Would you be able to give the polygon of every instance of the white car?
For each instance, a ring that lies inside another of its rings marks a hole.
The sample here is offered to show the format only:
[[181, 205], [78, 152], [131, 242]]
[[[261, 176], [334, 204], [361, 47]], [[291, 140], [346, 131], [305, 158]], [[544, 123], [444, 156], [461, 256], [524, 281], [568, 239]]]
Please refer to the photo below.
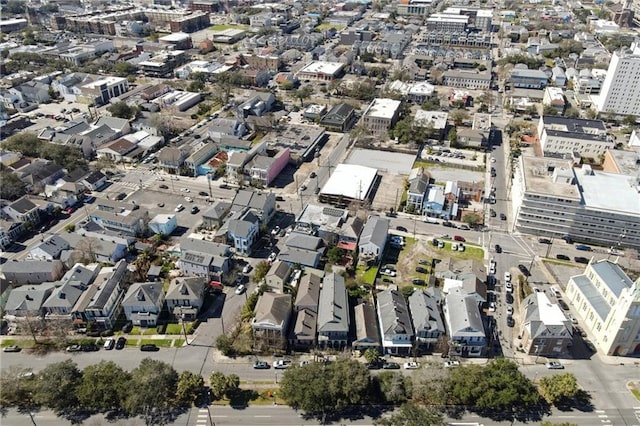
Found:
[[513, 291], [513, 285], [509, 282], [507, 282], [505, 286], [506, 292], [508, 293], [512, 293]]
[[179, 212], [183, 210], [184, 210], [184, 206], [182, 204], [178, 204], [175, 208], [174, 210], [175, 212]]
[[448, 361], [444, 363], [444, 367], [446, 368], [450, 368], [457, 367], [461, 364], [460, 363], [459, 361]]
[[277, 257], [277, 254], [274, 252], [273, 252], [268, 256], [267, 261], [270, 262], [270, 263], [275, 261]]
[[290, 364], [287, 361], [283, 360], [278, 360], [273, 362], [273, 368], [276, 369], [284, 369], [288, 368]]
[[451, 246], [451, 250], [453, 251], [457, 251], [458, 249], [458, 244], [456, 243], [452, 243]]
[[496, 310], [496, 303], [494, 302], [490, 302], [489, 307], [490, 308], [488, 308], [490, 312], [495, 312]]
[[440, 240], [438, 242], [438, 248], [444, 248], [445, 246], [445, 245], [444, 241]]
[[512, 306], [507, 306], [507, 307], [506, 311], [507, 315], [512, 316], [514, 312], [514, 310]]
[[465, 248], [464, 244], [460, 243], [458, 246], [458, 251], [462, 252], [465, 251], [466, 246]]
[[193, 198], [188, 196], [186, 197], [185, 198], [186, 201], [191, 203], [192, 201], [193, 203]]
[[547, 369], [564, 369], [564, 367], [561, 363], [556, 361], [551, 361], [553, 362], [547, 362], [545, 365]]
[[511, 281], [511, 276], [510, 272], [505, 272], [504, 275], [504, 280], [506, 283], [510, 283]]
[[246, 264], [248, 265], [245, 265], [242, 271], [243, 274], [247, 274], [252, 270], [252, 266], [250, 264]]
[[281, 230], [279, 226], [276, 226], [272, 229], [271, 234], [273, 236], [277, 236], [280, 231]]
[[389, 276], [394, 277], [398, 274], [397, 273], [395, 270], [389, 269], [385, 269], [380, 272], [382, 274], [380, 275], [385, 275]]
[[235, 291], [234, 291], [236, 295], [240, 295], [244, 293], [246, 290], [246, 289], [245, 285], [241, 284], [240, 285], [236, 287]]
[[186, 193], [190, 193], [191, 192], [189, 188], [182, 188], [181, 191]]
[[496, 262], [494, 258], [492, 257], [490, 260], [490, 265], [491, 265], [495, 266], [496, 264]]
[[418, 369], [420, 366], [420, 364], [416, 362], [407, 362], [403, 364], [405, 370], [406, 369]]
[[490, 274], [495, 275], [496, 271], [496, 266], [495, 264], [491, 264], [490, 269]]

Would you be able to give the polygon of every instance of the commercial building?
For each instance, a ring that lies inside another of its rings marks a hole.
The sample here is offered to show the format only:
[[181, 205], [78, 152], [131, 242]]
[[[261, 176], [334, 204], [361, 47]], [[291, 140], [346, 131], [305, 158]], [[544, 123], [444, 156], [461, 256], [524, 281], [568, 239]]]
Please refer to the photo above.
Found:
[[106, 105], [113, 98], [121, 96], [129, 90], [128, 79], [119, 77], [109, 76], [93, 81], [80, 87], [80, 90], [84, 98], [95, 105]]
[[335, 204], [342, 204], [346, 205], [352, 202], [363, 202], [370, 199], [372, 190], [377, 176], [377, 169], [357, 165], [343, 164], [339, 164], [334, 170], [332, 174], [319, 193], [319, 199], [321, 202]]
[[621, 49], [613, 53], [606, 76], [604, 80], [600, 94], [596, 96], [592, 96], [593, 104], [598, 113], [606, 114], [612, 112], [619, 116], [625, 116], [629, 115], [640, 116], [640, 66], [640, 44], [633, 42], [630, 47]]
[[513, 88], [538, 89], [543, 89], [548, 83], [549, 77], [543, 71], [517, 68], [514, 68], [511, 73], [509, 80]]
[[453, 87], [476, 90], [486, 90], [490, 88], [492, 79], [491, 70], [489, 69], [482, 71], [478, 69], [456, 69], [443, 72], [443, 85]]
[[430, 15], [427, 19], [427, 31], [448, 32], [464, 32], [469, 22], [469, 16], [450, 13], [436, 13]]
[[550, 115], [544, 115], [540, 117], [537, 130], [541, 148], [545, 156], [551, 156], [555, 157], [564, 156], [572, 156], [575, 154], [586, 157], [596, 158], [609, 149], [613, 149], [615, 144], [614, 141], [608, 138], [605, 124], [599, 120], [576, 119]]
[[633, 282], [617, 264], [607, 260], [591, 261], [583, 274], [571, 277], [567, 285], [566, 294], [568, 299], [576, 309], [589, 335], [593, 337], [593, 342], [603, 354], [608, 355], [631, 356], [640, 354], [640, 279]]
[[303, 67], [296, 75], [301, 80], [330, 81], [340, 77], [343, 74], [344, 64], [336, 62], [315, 61]]
[[398, 15], [403, 16], [426, 16], [432, 11], [434, 6], [438, 4], [438, 0], [400, 0], [396, 6], [396, 10]]
[[565, 106], [565, 100], [562, 88], [556, 87], [547, 87], [544, 92], [543, 101], [543, 106], [548, 106], [553, 108], [559, 113], [563, 113]]
[[398, 121], [399, 112], [401, 101], [385, 98], [375, 98], [370, 104], [363, 115], [362, 120], [364, 127], [370, 132], [380, 135], [384, 134]]
[[574, 169], [572, 161], [524, 156], [519, 158], [514, 175], [512, 190], [513, 210], [515, 214], [515, 228], [522, 232], [554, 238], [568, 237], [576, 241], [599, 244], [607, 246], [618, 246], [640, 248], [640, 194], [638, 190], [639, 184], [637, 177], [626, 175], [601, 172], [594, 172], [589, 165]]

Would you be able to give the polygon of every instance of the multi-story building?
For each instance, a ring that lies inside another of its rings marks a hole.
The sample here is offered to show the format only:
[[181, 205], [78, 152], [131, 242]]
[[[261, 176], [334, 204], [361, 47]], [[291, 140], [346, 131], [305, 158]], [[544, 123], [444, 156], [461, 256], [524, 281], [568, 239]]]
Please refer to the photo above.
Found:
[[620, 174], [594, 172], [587, 164], [581, 168], [574, 168], [571, 161], [564, 160], [523, 156], [519, 158], [514, 176], [512, 190], [513, 210], [515, 214], [515, 228], [522, 232], [555, 238], [569, 238], [573, 240], [612, 246], [622, 246], [640, 248], [640, 197], [637, 177]]
[[573, 304], [585, 327], [588, 335], [592, 336], [594, 344], [606, 355], [623, 356], [631, 356], [640, 354], [640, 279], [633, 282], [629, 276], [615, 263], [605, 260], [590, 262], [583, 274], [571, 277], [567, 285], [566, 294], [569, 301]]
[[341, 76], [344, 68], [344, 64], [337, 62], [332, 62], [316, 61], [304, 66], [297, 74], [298, 79], [303, 80], [331, 81]]
[[383, 350], [385, 354], [394, 355], [409, 355], [413, 346], [414, 337], [415, 337], [412, 321], [404, 296], [394, 289], [388, 289], [377, 293], [377, 309], [380, 333], [381, 333]]
[[543, 101], [543, 105], [551, 107], [558, 111], [560, 113], [564, 112], [565, 104], [565, 100], [562, 88], [556, 87], [547, 87], [544, 92]]
[[571, 156], [576, 153], [582, 156], [587, 157], [595, 158], [603, 154], [606, 150], [614, 148], [615, 142], [608, 138], [605, 124], [599, 120], [576, 119], [550, 115], [544, 115], [540, 117], [537, 130], [541, 148], [545, 156], [559, 157], [564, 155]]
[[438, 2], [437, 0], [400, 0], [396, 7], [396, 11], [398, 15], [403, 16], [427, 16], [433, 9], [433, 7], [437, 6]]
[[514, 88], [540, 89], [545, 88], [548, 83], [549, 77], [543, 71], [526, 69], [514, 68], [511, 73], [509, 80], [511, 84]]
[[522, 316], [523, 320], [521, 325], [522, 347], [529, 355], [559, 357], [569, 355], [569, 351], [573, 341], [573, 328], [570, 321], [564, 314], [557, 303], [552, 303], [544, 292], [534, 292], [523, 300], [524, 312]]
[[436, 13], [430, 15], [427, 19], [427, 27], [428, 31], [432, 31], [457, 33], [464, 32], [469, 22], [469, 16], [451, 13]]
[[95, 105], [103, 105], [107, 104], [111, 98], [119, 97], [129, 90], [128, 79], [119, 77], [109, 76], [93, 81], [80, 87], [81, 94]]
[[452, 70], [448, 70], [443, 73], [443, 83], [445, 86], [477, 90], [486, 90], [490, 88], [492, 79], [491, 70], [481, 71], [477, 69], [456, 69]]
[[370, 103], [362, 117], [363, 124], [368, 131], [374, 134], [384, 134], [398, 121], [399, 112], [401, 101], [385, 98], [376, 98]]
[[319, 300], [317, 320], [318, 345], [324, 348], [342, 349], [346, 347], [349, 335], [350, 320], [349, 315], [348, 297], [344, 279], [341, 275], [334, 272], [328, 274], [324, 277]]
[[640, 116], [640, 44], [633, 42], [630, 47], [621, 49], [613, 53], [600, 94], [592, 97], [595, 109], [600, 113], [605, 114], [612, 112], [619, 116], [625, 116], [629, 115]]

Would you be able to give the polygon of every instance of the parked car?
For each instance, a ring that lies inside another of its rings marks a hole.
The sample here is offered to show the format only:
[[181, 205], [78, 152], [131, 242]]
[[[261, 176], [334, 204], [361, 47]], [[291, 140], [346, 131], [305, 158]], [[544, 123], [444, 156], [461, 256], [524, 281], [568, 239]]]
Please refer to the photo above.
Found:
[[444, 248], [445, 246], [445, 245], [444, 241], [439, 240], [438, 243], [438, 248]]
[[3, 348], [3, 352], [14, 353], [19, 352], [22, 350], [20, 346], [14, 345], [10, 345]]
[[117, 339], [115, 346], [115, 349], [118, 350], [123, 350], [126, 345], [127, 340], [125, 337], [121, 336]]
[[82, 351], [85, 352], [91, 352], [98, 351], [99, 349], [99, 347], [94, 343], [90, 343], [82, 345]]
[[273, 236], [277, 236], [281, 229], [279, 226], [276, 226], [272, 229], [271, 234]]
[[544, 244], [552, 244], [552, 241], [550, 239], [544, 238], [539, 238], [538, 241], [539, 243]]
[[175, 208], [174, 210], [175, 212], [179, 212], [183, 210], [184, 210], [184, 206], [182, 204], [178, 204]]
[[252, 266], [250, 264], [246, 264], [242, 270], [243, 275], [244, 274], [248, 274], [252, 270]]
[[280, 359], [281, 360], [278, 360], [274, 361], [273, 366], [276, 369], [285, 369], [289, 367], [290, 363], [289, 361]]
[[504, 221], [508, 220], [507, 219], [507, 216], [503, 213], [500, 213], [500, 219]]
[[246, 290], [246, 288], [244, 284], [239, 284], [241, 285], [237, 286], [234, 292], [236, 295], [240, 295], [244, 293]]
[[495, 252], [498, 253], [502, 253], [502, 249], [500, 245], [498, 244], [496, 244], [494, 248], [495, 248]]
[[461, 252], [465, 251], [466, 247], [463, 243], [460, 243], [458, 246], [457, 250]]
[[547, 362], [545, 365], [547, 369], [564, 369], [564, 367], [560, 362], [554, 361], [550, 361], [552, 362]]
[[373, 362], [375, 363], [370, 363], [366, 365], [367, 369], [372, 370], [380, 370], [378, 369], [382, 368], [382, 363], [378, 362]]
[[575, 246], [576, 250], [585, 251], [592, 251], [592, 248], [589, 246], [582, 244], [578, 244]]
[[72, 353], [75, 352], [81, 352], [82, 350], [82, 346], [78, 344], [74, 344], [66, 347], [66, 352]]
[[255, 361], [253, 364], [253, 368], [256, 369], [269, 369], [270, 367], [270, 365], [265, 361]]
[[132, 331], [133, 327], [133, 323], [131, 321], [127, 321], [122, 328], [122, 330], [124, 333], [128, 333]]
[[453, 239], [456, 241], [462, 242], [466, 242], [465, 238], [459, 235], [454, 235]]
[[558, 299], [558, 304], [561, 308], [563, 310], [567, 311], [569, 310], [569, 306], [563, 301], [564, 300]]
[[277, 256], [278, 255], [274, 252], [273, 252], [268, 256], [267, 261], [270, 263], [274, 262], [276, 260]]
[[523, 274], [523, 275], [528, 276], [530, 275], [529, 271], [527, 267], [519, 263], [518, 268]]
[[490, 217], [496, 217], [497, 215], [496, 211], [492, 209], [490, 209]]
[[210, 194], [204, 191], [199, 191], [199, 193], [197, 193], [201, 196], [206, 197], [210, 196], [208, 195]]
[[112, 338], [108, 338], [104, 343], [103, 348], [106, 350], [112, 350], [115, 346], [115, 340]]
[[384, 362], [382, 368], [385, 369], [400, 369], [400, 365], [398, 363], [392, 362]]
[[116, 200], [121, 201], [125, 198], [126, 198], [127, 194], [125, 193], [119, 193], [115, 198]]
[[570, 261], [570, 257], [566, 255], [562, 254], [558, 254], [557, 253], [556, 258], [560, 260]]
[[575, 258], [574, 256], [574, 261], [578, 263], [584, 264], [588, 264], [589, 263], [589, 259], [580, 256], [576, 256]]
[[506, 320], [507, 324], [507, 326], [511, 328], [515, 326], [515, 321], [512, 316], [508, 316]]
[[413, 285], [417, 285], [424, 286], [425, 284], [425, 280], [415, 278], [417, 279], [413, 279], [412, 282]]
[[506, 271], [504, 274], [504, 280], [507, 284], [508, 283], [511, 281], [511, 276], [510, 272]]
[[421, 267], [416, 267], [415, 270], [417, 273], [427, 273], [427, 270], [425, 268]]
[[420, 364], [416, 362], [407, 362], [403, 364], [405, 370], [406, 369], [418, 369], [420, 366]]
[[458, 228], [461, 230], [470, 230], [469, 226], [467, 225], [462, 225]]
[[310, 177], [311, 178], [315, 178], [317, 176], [315, 172], [311, 172]]
[[506, 312], [508, 316], [512, 316], [514, 312], [514, 308], [511, 306], [507, 306], [506, 311]]
[[389, 269], [385, 269], [381, 271], [380, 274], [383, 275], [394, 277], [398, 274], [397, 273], [395, 270]]
[[496, 310], [496, 303], [494, 302], [490, 302], [488, 308], [489, 312], [495, 312]]
[[448, 227], [453, 227], [453, 224], [451, 222], [447, 221], [443, 221], [442, 224], [443, 226]]
[[409, 232], [406, 230], [408, 229], [402, 226], [398, 226], [397, 225], [396, 230], [403, 232]]
[[142, 346], [141, 344], [140, 350], [144, 352], [155, 352], [160, 350], [160, 348], [154, 344], [143, 344]]
[[444, 362], [444, 367], [447, 368], [452, 368], [460, 366], [460, 362], [458, 361], [448, 361]]
[[196, 214], [200, 211], [199, 210], [198, 206], [192, 206], [192, 208], [190, 210], [191, 214]]

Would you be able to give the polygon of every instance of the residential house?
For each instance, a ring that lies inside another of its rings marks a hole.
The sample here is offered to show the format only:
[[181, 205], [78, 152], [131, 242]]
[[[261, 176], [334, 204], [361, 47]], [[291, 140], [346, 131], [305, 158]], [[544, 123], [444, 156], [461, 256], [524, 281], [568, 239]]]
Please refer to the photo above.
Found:
[[10, 247], [13, 243], [15, 241], [25, 232], [25, 228], [23, 223], [14, 221], [6, 220], [0, 218], [0, 250], [4, 251]]
[[208, 126], [209, 129], [208, 134], [211, 139], [215, 142], [219, 142], [224, 136], [231, 136], [239, 138], [243, 137], [247, 132], [247, 130], [245, 122], [232, 118], [216, 118], [211, 121]]
[[433, 217], [441, 217], [445, 216], [445, 201], [444, 188], [440, 186], [436, 185], [429, 185], [427, 189], [426, 197], [423, 201], [423, 215]]
[[573, 327], [570, 320], [566, 317], [557, 303], [552, 303], [544, 292], [535, 292], [523, 299], [522, 306], [524, 310], [521, 326], [521, 344], [524, 351], [530, 355], [550, 357], [564, 357], [570, 355], [570, 349], [573, 344]]
[[241, 189], [237, 191], [232, 203], [231, 210], [236, 211], [247, 208], [253, 211], [260, 220], [260, 223], [265, 225], [269, 223], [276, 211], [276, 205], [275, 194], [271, 193], [248, 190]]
[[170, 172], [178, 173], [180, 169], [184, 164], [185, 161], [190, 154], [190, 152], [183, 147], [179, 148], [169, 147], [168, 146], [161, 149], [156, 155], [158, 167]]
[[131, 321], [134, 325], [144, 327], [154, 327], [156, 324], [164, 303], [165, 294], [161, 283], [153, 282], [148, 283], [135, 283], [130, 286], [122, 302], [122, 307], [128, 321]]
[[12, 289], [6, 302], [4, 310], [7, 315], [15, 317], [44, 317], [45, 313], [43, 305], [52, 292], [55, 287], [54, 283], [47, 282], [37, 285], [28, 285], [15, 288]]
[[76, 303], [72, 311], [72, 316], [75, 323], [94, 323], [98, 329], [108, 329], [112, 328], [117, 318], [120, 311], [120, 306], [125, 293], [124, 289], [127, 273], [127, 264], [125, 260], [121, 260], [115, 266], [102, 268], [95, 280], [81, 296]]
[[86, 285], [78, 281], [62, 281], [53, 283], [55, 286], [52, 292], [42, 305], [42, 309], [45, 314], [46, 319], [65, 319], [70, 318], [71, 313], [75, 304], [84, 291], [88, 288]]
[[187, 275], [204, 277], [209, 280], [216, 279], [220, 281], [223, 274], [228, 273], [230, 266], [230, 247], [225, 244], [193, 239], [186, 239], [181, 241], [180, 246], [180, 259], [176, 263], [176, 267], [183, 271]]
[[124, 138], [121, 138], [114, 141], [106, 143], [96, 150], [97, 155], [99, 159], [107, 159], [116, 163], [127, 162], [133, 162], [144, 152], [136, 146], [138, 145]]
[[115, 135], [114, 139], [115, 139], [128, 134], [131, 132], [131, 126], [128, 119], [105, 115], [101, 115], [96, 121], [93, 125], [94, 128], [100, 128], [105, 126], [113, 131]]
[[317, 312], [308, 309], [304, 309], [294, 313], [295, 317], [289, 339], [289, 344], [297, 350], [303, 350], [315, 347], [317, 340]]
[[294, 310], [297, 312], [303, 310], [311, 310], [317, 313], [320, 294], [320, 290], [322, 286], [322, 276], [312, 273], [305, 273], [300, 279], [297, 289], [296, 299], [294, 305]]
[[129, 210], [125, 209], [121, 207], [111, 211], [101, 210], [95, 210], [89, 213], [90, 220], [106, 230], [120, 233], [121, 235], [136, 236], [142, 235], [146, 230], [148, 219], [148, 211], [141, 208], [137, 210]]
[[441, 338], [446, 334], [446, 332], [439, 303], [432, 287], [426, 290], [415, 290], [408, 299], [409, 308], [411, 313], [412, 322], [415, 333], [415, 339], [417, 347], [424, 350], [431, 351], [437, 348]]
[[445, 304], [443, 310], [449, 337], [449, 350], [448, 352], [450, 356], [472, 357], [481, 357], [485, 352], [487, 339], [482, 318], [480, 312], [477, 301], [475, 297], [466, 293], [462, 287], [454, 287], [445, 297]]
[[103, 263], [114, 264], [125, 257], [128, 249], [128, 245], [126, 241], [87, 235], [83, 235], [81, 231], [80, 233], [71, 233], [61, 234], [60, 238], [67, 242], [68, 248], [61, 254], [61, 261], [66, 262], [70, 259], [81, 259], [86, 261]]
[[9, 93], [14, 90], [18, 92], [23, 101], [24, 102], [33, 103], [35, 104], [50, 103], [49, 86], [50, 85], [35, 81], [30, 81], [20, 85], [15, 88], [9, 89]]
[[69, 268], [69, 269], [60, 280], [62, 282], [76, 282], [86, 287], [93, 283], [95, 279], [100, 271], [101, 267], [98, 263], [94, 263], [86, 265], [80, 263], [76, 263], [76, 264]]
[[237, 110], [242, 113], [242, 116], [246, 118], [251, 115], [256, 116], [261, 116], [271, 111], [276, 99], [272, 92], [253, 92], [248, 98], [248, 99], [237, 107]]
[[105, 186], [107, 182], [107, 176], [98, 170], [97, 170], [90, 173], [81, 180], [81, 183], [86, 186], [88, 190], [95, 191], [99, 190]]
[[345, 103], [341, 103], [333, 106], [324, 116], [320, 121], [320, 125], [324, 127], [329, 131], [342, 132], [346, 132], [350, 130], [356, 120], [355, 110], [353, 106]]
[[429, 182], [429, 176], [425, 174], [423, 168], [412, 169], [409, 178], [409, 187], [407, 191], [406, 210], [413, 212], [422, 212], [422, 208], [424, 199]]
[[379, 351], [381, 346], [375, 308], [369, 301], [364, 301], [355, 306], [354, 310], [354, 314], [356, 337], [352, 344], [353, 350], [364, 352], [368, 349], [372, 349]]
[[210, 208], [201, 214], [202, 220], [202, 226], [207, 229], [216, 229], [220, 228], [223, 224], [224, 219], [229, 213], [231, 208], [231, 204], [225, 201], [217, 200], [212, 204]]
[[265, 348], [271, 348], [284, 349], [286, 341], [286, 335], [291, 314], [291, 295], [266, 292], [259, 297], [255, 310], [255, 315], [252, 321], [252, 327], [254, 334], [254, 347], [258, 349]]
[[338, 274], [334, 272], [325, 275], [320, 293], [317, 321], [318, 341], [318, 345], [323, 348], [343, 349], [347, 346], [350, 325], [348, 299], [344, 278]]
[[410, 355], [413, 346], [414, 333], [411, 320], [406, 302], [403, 295], [393, 288], [388, 289], [377, 293], [377, 310], [383, 350], [384, 354], [395, 355]]
[[461, 128], [457, 130], [456, 137], [456, 141], [459, 146], [464, 147], [472, 147], [479, 148], [487, 145], [487, 138], [485, 132], [476, 129], [466, 128]]
[[62, 252], [70, 247], [68, 242], [60, 236], [56, 235], [53, 235], [30, 250], [27, 259], [32, 260], [50, 260], [59, 259]]
[[27, 284], [39, 284], [45, 282], [50, 282], [57, 281], [64, 274], [64, 264], [59, 260], [22, 260], [24, 261], [12, 260], [0, 266], [0, 272], [8, 282], [15, 286]]
[[39, 208], [25, 196], [5, 206], [2, 210], [7, 215], [15, 221], [25, 223], [30, 223], [33, 225], [37, 225], [40, 221]]
[[204, 302], [206, 279], [201, 277], [181, 277], [172, 279], [166, 294], [165, 300], [168, 311], [173, 314], [175, 318], [186, 320], [194, 320], [202, 307]]
[[509, 80], [513, 88], [540, 89], [545, 88], [548, 83], [549, 77], [545, 72], [538, 70], [533, 70], [518, 68], [514, 68], [511, 73]]
[[275, 291], [279, 293], [284, 293], [284, 286], [288, 281], [290, 277], [293, 270], [291, 266], [287, 263], [280, 260], [276, 260], [271, 266], [265, 277], [265, 281], [268, 286]]
[[618, 264], [607, 260], [592, 261], [585, 268], [584, 273], [570, 278], [565, 292], [568, 300], [574, 307], [584, 326], [596, 346], [603, 354], [618, 356], [632, 356], [640, 353], [640, 318], [638, 314], [640, 310], [640, 279], [633, 281]]
[[361, 257], [374, 259], [379, 262], [381, 260], [387, 241], [389, 226], [389, 221], [379, 216], [371, 215], [367, 221], [362, 231], [358, 245], [358, 249]]
[[292, 232], [286, 242], [285, 246], [279, 254], [279, 259], [292, 265], [301, 265], [305, 267], [309, 267], [314, 268], [318, 267], [326, 249], [324, 242], [321, 238], [310, 235], [297, 232]]
[[232, 218], [228, 221], [227, 240], [232, 243], [236, 254], [247, 256], [251, 253], [252, 248], [258, 238], [260, 225], [260, 220], [253, 211], [248, 210], [240, 215], [233, 215], [237, 218]]
[[150, 220], [148, 224], [149, 230], [155, 234], [167, 236], [172, 234], [177, 227], [177, 218], [175, 214], [159, 214]]

